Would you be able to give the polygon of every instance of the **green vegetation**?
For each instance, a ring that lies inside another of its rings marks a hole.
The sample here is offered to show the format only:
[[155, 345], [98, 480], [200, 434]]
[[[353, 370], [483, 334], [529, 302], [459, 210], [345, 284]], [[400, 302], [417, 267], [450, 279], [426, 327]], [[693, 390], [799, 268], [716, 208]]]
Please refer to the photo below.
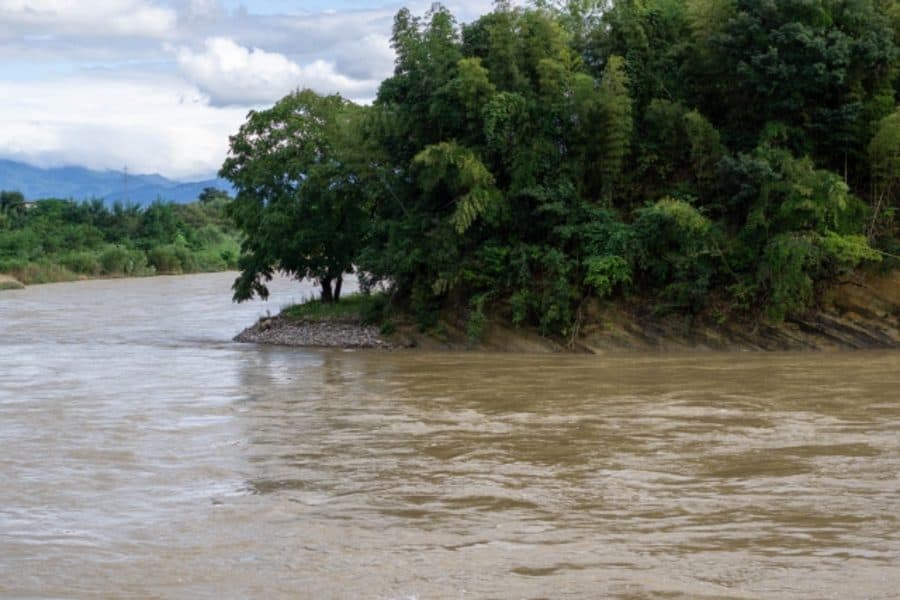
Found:
[[24, 285], [20, 282], [13, 278], [8, 276], [0, 275], [0, 291], [7, 290], [14, 290], [23, 289]]
[[7, 273], [26, 284], [65, 281], [88, 277], [109, 277], [217, 271], [236, 267], [239, 250], [237, 234], [230, 226], [225, 213], [228, 196], [216, 190], [206, 190], [197, 203], [185, 205], [155, 203], [145, 208], [116, 204], [110, 209], [100, 200], [78, 203], [68, 200], [47, 199], [28, 204], [18, 192], [0, 192], [0, 273]]
[[353, 117], [354, 107], [337, 96], [321, 97], [309, 90], [286, 96], [270, 110], [250, 113], [248, 121], [231, 140], [231, 153], [220, 172], [241, 190], [228, 212], [245, 235], [240, 265], [242, 273], [234, 287], [236, 300], [246, 300], [257, 294], [265, 299], [269, 291], [260, 279], [271, 279], [273, 267], [298, 278], [313, 278], [321, 284], [323, 301], [337, 301], [340, 297], [343, 274], [350, 271], [363, 231], [364, 188], [342, 164], [339, 148], [347, 145], [342, 137], [347, 121]]
[[325, 302], [339, 299], [331, 283], [356, 264], [365, 288], [381, 281], [390, 286], [391, 306], [404, 308], [427, 328], [446, 310], [469, 313], [471, 335], [478, 336], [487, 314], [552, 333], [571, 333], [587, 300], [638, 295], [659, 309], [694, 314], [710, 309], [758, 312], [777, 320], [804, 311], [816, 298], [821, 284], [866, 262], [893, 261], [899, 249], [900, 129], [896, 94], [900, 89], [900, 11], [893, 0], [601, 0], [535, 1], [526, 9], [498, 0], [492, 13], [462, 27], [440, 4], [420, 18], [403, 9], [395, 17], [392, 40], [397, 57], [394, 75], [382, 83], [373, 105], [365, 107], [306, 91], [292, 93], [269, 110], [254, 113], [231, 141], [231, 154], [221, 172], [239, 191], [230, 211], [245, 236], [235, 299], [266, 294], [265, 283], [275, 270], [320, 279]]
[[280, 316], [291, 320], [306, 321], [329, 321], [352, 322], [367, 324], [379, 320], [385, 307], [386, 299], [384, 294], [379, 293], [375, 294], [352, 294], [345, 297], [341, 302], [325, 301], [318, 299], [314, 299], [282, 309]]

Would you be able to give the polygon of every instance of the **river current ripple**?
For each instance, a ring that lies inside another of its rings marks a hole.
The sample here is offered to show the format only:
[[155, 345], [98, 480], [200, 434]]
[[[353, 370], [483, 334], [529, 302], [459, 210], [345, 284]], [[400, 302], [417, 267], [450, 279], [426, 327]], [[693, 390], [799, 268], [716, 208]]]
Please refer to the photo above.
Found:
[[313, 294], [311, 286], [276, 281], [271, 302], [231, 305], [228, 288], [234, 274], [55, 284], [0, 294], [0, 598], [800, 598], [897, 598], [900, 578], [900, 352], [735, 354], [502, 355], [292, 349], [233, 344], [230, 338], [260, 315]]

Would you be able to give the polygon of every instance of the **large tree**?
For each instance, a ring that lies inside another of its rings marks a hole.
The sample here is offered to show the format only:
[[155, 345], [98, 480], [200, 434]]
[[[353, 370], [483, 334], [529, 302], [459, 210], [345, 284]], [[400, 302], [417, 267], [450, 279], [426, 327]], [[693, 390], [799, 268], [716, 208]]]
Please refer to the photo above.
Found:
[[0, 191], [0, 213], [1, 213], [11, 216], [15, 216], [24, 212], [25, 208], [25, 199], [22, 193], [15, 191]]
[[219, 174], [235, 186], [236, 196], [228, 210], [244, 236], [239, 266], [242, 272], [233, 285], [235, 301], [268, 296], [266, 284], [276, 270], [299, 279], [310, 278], [320, 283], [322, 301], [339, 301], [343, 274], [350, 272], [361, 243], [364, 222], [363, 187], [357, 185], [357, 177], [346, 158], [350, 153], [345, 135], [358, 108], [338, 95], [320, 96], [309, 89], [289, 94], [268, 110], [252, 111], [238, 133], [230, 138], [230, 153]]
[[0, 191], [0, 230], [10, 227], [24, 213], [25, 201], [24, 197], [19, 191]]

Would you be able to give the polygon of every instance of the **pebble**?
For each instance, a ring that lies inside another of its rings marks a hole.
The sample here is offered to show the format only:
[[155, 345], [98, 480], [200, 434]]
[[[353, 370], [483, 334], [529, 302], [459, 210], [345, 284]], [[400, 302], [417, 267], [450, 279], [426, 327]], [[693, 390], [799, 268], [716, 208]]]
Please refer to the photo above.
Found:
[[236, 336], [233, 340], [239, 342], [305, 347], [360, 348], [380, 348], [389, 349], [395, 346], [383, 338], [377, 326], [337, 321], [304, 321], [296, 322], [275, 317], [261, 320]]

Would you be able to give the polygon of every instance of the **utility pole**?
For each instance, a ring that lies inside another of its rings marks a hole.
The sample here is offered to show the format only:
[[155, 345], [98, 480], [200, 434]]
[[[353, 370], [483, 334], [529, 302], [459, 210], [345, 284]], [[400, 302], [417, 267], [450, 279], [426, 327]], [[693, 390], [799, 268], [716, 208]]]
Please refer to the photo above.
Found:
[[123, 176], [123, 204], [129, 204], [128, 185], [128, 168], [125, 164], [123, 171], [124, 175]]

